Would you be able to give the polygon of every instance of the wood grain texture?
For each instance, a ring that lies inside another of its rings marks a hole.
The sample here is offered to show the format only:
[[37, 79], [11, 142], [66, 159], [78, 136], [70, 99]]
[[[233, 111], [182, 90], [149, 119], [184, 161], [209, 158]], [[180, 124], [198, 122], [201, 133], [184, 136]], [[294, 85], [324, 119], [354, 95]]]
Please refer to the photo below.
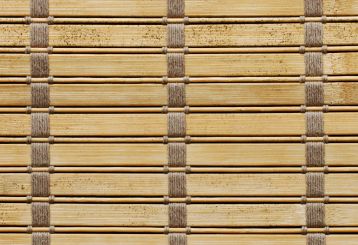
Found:
[[[160, 173], [155, 174], [143, 173], [144, 174], [133, 173], [53, 173], [51, 177], [50, 191], [52, 195], [59, 196], [128, 196], [132, 197], [145, 196], [163, 196], [168, 195], [168, 175]], [[249, 197], [264, 196], [264, 197], [275, 196], [285, 197], [292, 196], [300, 197], [306, 193], [305, 174], [284, 174], [280, 173], [268, 174], [222, 174], [218, 173], [210, 174], [202, 174], [187, 174], [187, 187], [188, 195], [195, 197], [206, 196], [221, 197], [230, 197], [245, 196]], [[357, 174], [351, 173], [331, 173], [325, 176], [325, 184], [326, 194], [330, 196], [356, 196], [358, 189], [358, 185]], [[0, 174], [0, 195], [7, 196], [25, 196], [31, 194], [31, 178], [30, 174], [20, 173], [14, 174]]]
[[[96, 244], [109, 245], [116, 245], [124, 241], [126, 245], [139, 245], [143, 244], [154, 245], [169, 245], [167, 235], [159, 234], [100, 234], [51, 234], [51, 244], [56, 245], [60, 245], [64, 244], [69, 245], [89, 245], [89, 241]], [[188, 241], [188, 245], [215, 245], [219, 244], [226, 245], [235, 245], [239, 243], [247, 245], [256, 245], [258, 242], [263, 245], [306, 245], [306, 237], [302, 235], [262, 235], [258, 234], [252, 235], [232, 235], [222, 234], [218, 235], [200, 234], [192, 234], [187, 236]], [[11, 241], [11, 245], [31, 245], [31, 234], [0, 234], [0, 245], [8, 245]], [[341, 235], [331, 234], [326, 237], [327, 241], [327, 245], [354, 245], [358, 238], [358, 235]]]
[[[254, 3], [249, 0], [243, 0], [239, 1], [233, 0], [185, 0], [186, 10], [187, 16], [299, 16], [304, 14], [303, 0], [292, 0], [288, 6], [285, 0], [259, 0]], [[99, 5], [99, 0], [71, 0], [67, 1], [57, 0], [50, 0], [50, 15], [59, 16], [152, 16], [161, 17], [166, 15], [166, 0], [124, 0], [120, 1], [112, 0], [102, 0]], [[326, 0], [324, 6], [324, 15], [356, 15], [358, 12], [358, 4], [357, 0]], [[6, 16], [22, 16], [29, 15], [29, 0], [0, 0], [0, 11]]]
[[[303, 113], [217, 113], [213, 114], [207, 113], [194, 113], [186, 115], [187, 127], [187, 135], [196, 136], [292, 136], [294, 135], [299, 136], [305, 134], [305, 119]], [[146, 114], [54, 114], [50, 115], [50, 121], [51, 135], [56, 136], [165, 136], [167, 133], [167, 116], [164, 114], [158, 114], [148, 113]], [[357, 113], [347, 112], [332, 112], [324, 114], [325, 120], [324, 128], [327, 135], [353, 135], [358, 134], [358, 125], [356, 124], [358, 117]], [[26, 136], [30, 135], [30, 115], [22, 114], [0, 114], [0, 122], [2, 126], [0, 129], [0, 136]]]
[[[210, 227], [232, 227], [255, 226], [271, 227], [272, 226], [301, 226], [305, 224], [305, 206], [300, 204], [212, 204], [196, 204], [187, 206], [189, 226]], [[51, 225], [60, 226], [164, 226], [168, 224], [168, 206], [157, 204], [51, 204]], [[358, 204], [326, 204], [326, 223], [330, 226], [357, 226]], [[31, 221], [31, 205], [27, 204], [1, 203], [0, 207], [2, 211], [0, 218], [0, 224], [5, 225], [29, 225]], [[211, 219], [207, 219], [210, 215]], [[211, 222], [215, 219], [215, 223]]]
[[[187, 105], [192, 106], [234, 106], [267, 105], [271, 106], [282, 105], [300, 105], [304, 104], [304, 85], [297, 83], [244, 83], [240, 84], [230, 83], [218, 83], [216, 84], [188, 84], [186, 87], [186, 93]], [[54, 84], [50, 86], [50, 97], [51, 105], [56, 106], [160, 106], [167, 105], [167, 86], [159, 84]], [[324, 90], [325, 104], [332, 105], [358, 105], [358, 98], [354, 95], [358, 93], [358, 84], [354, 82], [338, 82], [336, 83], [325, 83]], [[26, 106], [31, 104], [30, 86], [23, 84], [0, 84], [0, 106]]]
[[[191, 76], [270, 76], [299, 75], [304, 74], [304, 59], [302, 54], [194, 54], [190, 54], [186, 56], [186, 75]], [[144, 54], [132, 55], [127, 54], [109, 55], [79, 54], [75, 55], [56, 54], [49, 55], [50, 71], [50, 75], [57, 76], [162, 76], [166, 75], [166, 55], [155, 55]], [[354, 65], [358, 60], [358, 53], [350, 52], [345, 53], [329, 53], [324, 56], [324, 74], [331, 75], [354, 75], [358, 74], [357, 70]], [[23, 76], [30, 75], [30, 62], [29, 55], [23, 54], [0, 54], [0, 76]]]
[[[252, 144], [214, 143], [206, 144], [187, 144], [187, 164], [191, 166], [301, 166], [305, 164], [305, 148], [304, 144], [282, 143], [272, 144], [268, 143]], [[167, 162], [167, 146], [162, 144], [54, 144], [50, 146], [51, 164], [55, 166], [164, 166]], [[331, 143], [326, 145], [326, 165], [331, 166], [358, 166], [358, 144], [354, 143], [347, 143], [341, 144]], [[0, 166], [28, 166], [30, 163], [30, 146], [25, 144], [0, 144]]]

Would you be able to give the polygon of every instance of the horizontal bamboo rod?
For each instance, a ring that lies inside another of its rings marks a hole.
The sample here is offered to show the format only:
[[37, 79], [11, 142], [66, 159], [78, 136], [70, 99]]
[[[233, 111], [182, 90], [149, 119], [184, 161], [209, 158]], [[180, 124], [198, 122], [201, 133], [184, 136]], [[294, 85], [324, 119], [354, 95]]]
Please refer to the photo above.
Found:
[[316, 106], [308, 107], [296, 106], [256, 107], [199, 107], [173, 108], [149, 107], [135, 107], [131, 108], [125, 107], [126, 108], [120, 107], [115, 108], [111, 107], [104, 108], [100, 107], [95, 108], [91, 107], [87, 108], [83, 107], [79, 108], [61, 107], [42, 108], [12, 107], [0, 107], [0, 113], [44, 113], [48, 112], [56, 114], [67, 113], [138, 113], [162, 113], [164, 110], [168, 112], [176, 112], [199, 113], [216, 112], [235, 113], [239, 113], [266, 112], [285, 112], [289, 113], [298, 112], [310, 111], [349, 112], [358, 112], [358, 106], [327, 106], [322, 107]]
[[[192, 173], [186, 175], [187, 183], [187, 195], [195, 197], [275, 197], [300, 197], [306, 195], [306, 188], [305, 175], [299, 172], [293, 173], [281, 173], [279, 168], [276, 172], [244, 173], [221, 173], [217, 171], [210, 173]], [[146, 196], [157, 197], [162, 197], [168, 195], [168, 178], [167, 174], [159, 173], [142, 173], [139, 171], [128, 173], [103, 172], [99, 173], [87, 173], [84, 171], [67, 173], [55, 172], [50, 175], [50, 194], [56, 196], [89, 197], [93, 196], [110, 197], [142, 197]], [[332, 197], [357, 197], [358, 189], [358, 179], [356, 173], [341, 173], [331, 172], [328, 174], [324, 175], [326, 195]], [[31, 174], [25, 173], [12, 173], [11, 174], [1, 173], [0, 185], [1, 187], [0, 195], [7, 196], [24, 196], [31, 195]]]
[[[83, 76], [106, 77], [120, 76], [129, 77], [154, 77], [167, 75], [167, 60], [166, 55], [162, 54], [93, 54], [49, 54], [50, 76]], [[185, 71], [187, 76], [294, 76], [298, 76], [305, 73], [304, 59], [304, 54], [295, 54], [281, 53], [279, 54], [189, 54], [185, 56]], [[323, 56], [323, 74], [332, 75], [357, 75], [358, 73], [354, 65], [358, 60], [358, 52], [349, 52], [345, 53], [328, 53]], [[2, 68], [1, 76], [30, 76], [30, 54], [0, 54], [0, 65]], [[231, 65], [227, 66], [228, 61]]]
[[[165, 25], [65, 25], [49, 25], [49, 46], [53, 47], [53, 53], [152, 53], [174, 52], [203, 53], [267, 53], [278, 52], [282, 53], [303, 51], [298, 47], [305, 44], [304, 39], [304, 25], [298, 23], [294, 24], [219, 24], [211, 24], [189, 25], [185, 26], [185, 46], [190, 48], [173, 48], [163, 49], [167, 44], [167, 31]], [[305, 48], [306, 52], [315, 51], [334, 52], [357, 51], [358, 38], [354, 34], [358, 28], [358, 23], [326, 23], [323, 27], [324, 36], [322, 41], [325, 48]], [[29, 25], [23, 25], [6, 24], [0, 26], [0, 46], [5, 46], [0, 49], [1, 52], [48, 52], [48, 49], [34, 48], [24, 48], [30, 46]]]
[[[306, 245], [306, 236], [299, 234], [234, 234], [222, 234], [218, 235], [214, 234], [197, 234], [195, 233], [187, 236], [187, 245], [210, 244], [217, 244], [234, 245], [238, 244], [253, 245], [259, 243], [263, 245], [269, 245], [273, 244], [278, 245]], [[100, 234], [64, 234], [58, 233], [50, 235], [52, 245], [61, 245], [65, 244], [70, 245], [76, 244], [79, 245], [88, 245], [88, 241], [95, 241], [99, 244], [104, 245], [115, 245], [124, 243], [128, 245], [146, 244], [147, 245], [170, 245], [167, 234]], [[0, 245], [8, 245], [10, 240], [12, 245], [31, 245], [31, 234], [0, 234]], [[347, 235], [328, 235], [325, 239], [325, 244], [330, 245], [352, 245], [357, 241], [358, 236], [356, 235], [345, 234]]]
[[[253, 136], [247, 137], [243, 136], [239, 137], [223, 137], [211, 136], [209, 137], [202, 136], [198, 137], [190, 137], [190, 142], [193, 143], [289, 143], [316, 142], [337, 143], [358, 143], [358, 136], [336, 136], [314, 137], [286, 136]], [[185, 142], [186, 138], [170, 138], [167, 140], [163, 137], [72, 137], [74, 136], [64, 137], [40, 138], [18, 137], [4, 136], [6, 137], [0, 137], [0, 143], [27, 143], [34, 142], [69, 143], [155, 143], [178, 142]]]
[[[165, 0], [129, 0], [115, 1], [117, 0], [93, 1], [80, 0], [74, 1], [49, 0], [49, 16], [56, 16], [81, 17], [86, 16], [90, 17], [97, 16], [110, 17], [114, 16], [137, 17], [144, 17], [149, 16], [151, 17], [166, 16], [167, 12], [167, 4]], [[243, 1], [229, 0], [203, 1], [191, 0], [185, 0], [185, 12], [186, 16], [194, 16], [198, 17], [207, 16], [284, 16], [297, 16], [304, 15], [304, 3], [300, 0], [292, 0], [288, 6], [285, 0], [259, 0], [254, 2], [246, 0]], [[355, 0], [327, 0], [323, 6], [323, 15], [354, 15], [358, 14], [357, 8], [358, 4]], [[0, 0], [0, 11], [3, 16], [28, 16], [30, 13], [29, 0], [13, 0], [10, 5], [7, 0]]]
[[[156, 113], [168, 111], [176, 112], [188, 110], [192, 113], [209, 112], [297, 112], [305, 111], [300, 106], [305, 104], [305, 83], [191, 83], [186, 85], [186, 108], [170, 108], [163, 110], [168, 103], [168, 86], [161, 84], [55, 84], [49, 85], [50, 93], [49, 97], [55, 113]], [[313, 110], [336, 111], [357, 111], [358, 99], [356, 95], [358, 91], [358, 82], [325, 82], [324, 87], [324, 107], [306, 107], [307, 111]], [[23, 84], [0, 84], [0, 113], [20, 113], [29, 112], [25, 107], [31, 104], [31, 86]], [[40, 108], [32, 108], [33, 112], [49, 111], [48, 109]], [[10, 106], [16, 106], [16, 108], [7, 108]], [[71, 108], [77, 106], [81, 108]]]
[[246, 167], [237, 168], [223, 167], [192, 167], [188, 168], [182, 167], [183, 168], [177, 167], [164, 168], [162, 167], [130, 167], [57, 167], [53, 166], [48, 168], [46, 167], [33, 167], [30, 169], [26, 167], [6, 167], [0, 168], [0, 173], [25, 173], [30, 171], [33, 172], [43, 172], [66, 173], [118, 173], [164, 173], [168, 171], [173, 172], [180, 172], [203, 173], [277, 173], [303, 173], [307, 171], [310, 172], [324, 172], [341, 173], [358, 172], [358, 167], [308, 167], [303, 169], [302, 167], [276, 167], [272, 168]]
[[[68, 203], [165, 203], [169, 201], [171, 203], [184, 203], [189, 200], [186, 198], [177, 198], [147, 197], [143, 198], [137, 197], [129, 197], [125, 198], [119, 197], [62, 197], [52, 196], [51, 198], [45, 197], [30, 197], [8, 196], [0, 196], [0, 201], [3, 202], [17, 203], [33, 201], [34, 202]], [[190, 197], [190, 203], [194, 204], [197, 203], [303, 203], [305, 200], [309, 203], [358, 203], [358, 197], [331, 197], [327, 200], [326, 198], [313, 198], [291, 197]]]
[[[166, 78], [165, 83], [162, 77], [88, 77], [56, 77], [51, 76], [51, 83], [56, 84], [94, 84], [118, 83], [121, 84], [154, 84], [177, 83], [252, 83], [297, 83], [302, 82], [300, 76], [274, 76], [244, 77], [246, 76], [238, 77], [186, 77], [186, 81], [182, 78]], [[335, 83], [336, 82], [353, 82], [358, 81], [358, 76], [341, 76], [336, 75], [332, 76], [325, 76], [325, 78], [319, 77], [311, 77], [307, 76], [306, 80], [329, 82]], [[49, 78], [41, 78], [19, 77], [13, 76], [15, 77], [0, 77], [0, 83], [29, 83], [30, 80], [37, 83], [49, 83]]]
[[[108, 139], [108, 142], [94, 143], [88, 143], [95, 140], [99, 141], [102, 138], [96, 139], [69, 138], [67, 142], [58, 143], [62, 139], [55, 138], [56, 143], [50, 145], [50, 162], [52, 166], [59, 167], [158, 167], [162, 172], [163, 166], [167, 165], [168, 146], [160, 142], [156, 143], [151, 141], [145, 142], [145, 138], [134, 138]], [[295, 143], [283, 143], [279, 141], [268, 143], [271, 138], [266, 138], [266, 142], [258, 143], [253, 141], [259, 139], [247, 138], [252, 143], [234, 143], [235, 139], [230, 143], [219, 142], [221, 140], [213, 138], [218, 142], [208, 142], [209, 143], [198, 142], [196, 137], [192, 139], [193, 143], [186, 145], [187, 151], [187, 165], [193, 167], [223, 167], [227, 166], [246, 167], [296, 167], [297, 169], [305, 165], [305, 144], [299, 141]], [[331, 167], [354, 167], [358, 166], [358, 143], [331, 143], [331, 138], [329, 138], [330, 143], [325, 145], [325, 165]], [[31, 145], [24, 142], [17, 142], [13, 144], [0, 144], [0, 166], [5, 167], [26, 167], [31, 165]], [[87, 140], [87, 143], [80, 142], [76, 139]], [[107, 143], [111, 140], [118, 143]], [[119, 143], [121, 140], [127, 143]]]
[[[204, 136], [206, 137], [215, 136], [300, 136], [305, 134], [306, 130], [305, 117], [305, 113], [193, 113], [186, 115], [186, 133], [190, 136]], [[167, 115], [162, 113], [126, 114], [50, 114], [50, 126], [51, 130], [50, 135], [55, 136], [87, 136], [91, 137], [95, 136], [99, 137], [112, 136], [167, 136]], [[358, 135], [358, 126], [356, 122], [358, 119], [358, 114], [351, 112], [330, 112], [324, 114], [324, 130], [327, 135], [336, 136], [353, 136]], [[26, 136], [31, 135], [31, 115], [27, 114], [0, 114], [0, 136]]]
[[[90, 17], [72, 17], [54, 17], [49, 20], [48, 18], [13, 17], [0, 17], [0, 24], [18, 24], [39, 23], [62, 24], [135, 24], [148, 24], [165, 25], [168, 23], [184, 23], [183, 18], [169, 18], [164, 17], [101, 17], [96, 16]], [[287, 17], [279, 17], [275, 16], [269, 17], [213, 17], [186, 17], [188, 18], [184, 21], [189, 24], [209, 24], [213, 23], [226, 24], [238, 23], [241, 24], [270, 23], [292, 23], [315, 22], [335, 23], [344, 22], [358, 22], [358, 10], [355, 15], [347, 16], [325, 16], [323, 20], [322, 17], [305, 17], [304, 20], [301, 16]]]
[[[163, 234], [167, 231], [171, 233], [183, 233], [187, 232], [187, 228], [172, 228], [150, 227], [53, 227], [54, 233], [161, 233]], [[191, 234], [302, 234], [304, 229], [300, 228], [205, 228], [194, 227], [190, 228]], [[328, 231], [332, 234], [358, 233], [358, 227], [327, 227], [325, 228], [307, 228], [307, 233], [324, 233]], [[30, 230], [28, 227], [11, 227], [0, 227], [0, 233], [26, 233]], [[48, 232], [51, 230], [46, 227], [32, 227], [31, 230], [34, 232]]]
[[[187, 206], [187, 225], [193, 227], [205, 227], [209, 228], [220, 227], [253, 227], [257, 226], [266, 227], [296, 227], [306, 225], [305, 205], [298, 204], [193, 204]], [[51, 204], [51, 226], [135, 226], [156, 227], [168, 225], [168, 205], [160, 204]], [[325, 204], [326, 226], [358, 226], [358, 204]], [[3, 226], [24, 226], [31, 225], [31, 205], [20, 203], [0, 203], [0, 207], [2, 211], [1, 222]], [[212, 219], [207, 219], [209, 214]]]
[[[160, 54], [164, 53], [163, 48], [71, 48], [67, 47], [63, 48], [55, 48], [57, 47], [51, 49], [51, 52], [55, 54]], [[189, 54], [206, 54], [215, 53], [219, 54], [222, 53], [298, 53], [302, 51], [302, 48], [298, 47], [259, 47], [225, 48], [193, 48], [189, 47], [185, 52]], [[358, 46], [327, 46], [326, 48], [312, 47], [306, 47], [304, 52], [321, 52], [324, 50], [328, 52], [358, 52]], [[48, 52], [48, 48], [37, 48], [15, 47], [0, 47], [0, 53], [44, 53]], [[182, 53], [185, 51], [182, 49], [169, 49], [165, 52], [172, 53]]]

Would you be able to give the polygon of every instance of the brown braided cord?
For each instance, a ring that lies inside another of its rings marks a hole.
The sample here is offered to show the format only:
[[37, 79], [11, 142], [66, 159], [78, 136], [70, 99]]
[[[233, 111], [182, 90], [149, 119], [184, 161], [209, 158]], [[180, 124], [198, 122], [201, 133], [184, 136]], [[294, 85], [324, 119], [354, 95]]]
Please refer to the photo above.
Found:
[[36, 167], [45, 167], [49, 166], [50, 160], [50, 149], [49, 143], [31, 143], [31, 162], [32, 162], [31, 166]]
[[50, 225], [50, 217], [49, 212], [50, 214], [50, 208], [49, 203], [43, 202], [36, 202], [32, 203], [32, 226], [37, 227], [49, 227]]
[[306, 177], [306, 193], [307, 197], [324, 197], [325, 189], [325, 174], [321, 172], [310, 172], [305, 175]]
[[317, 233], [311, 233], [313, 234], [309, 233], [311, 234], [307, 234], [307, 245], [325, 245], [326, 243], [326, 238], [325, 234]]
[[325, 207], [324, 203], [307, 203], [306, 206], [306, 221], [307, 227], [311, 228], [315, 228], [324, 227], [325, 225]]
[[185, 45], [185, 25], [182, 23], [178, 23], [180, 24], [168, 24], [167, 27], [167, 47], [172, 48], [183, 48]]
[[324, 86], [323, 82], [311, 82], [307, 81], [309, 82], [305, 82], [305, 105], [308, 106], [322, 106], [324, 103]]
[[187, 245], [187, 243], [186, 234], [184, 233], [169, 233], [168, 237], [169, 241], [169, 244], [172, 245]]
[[32, 107], [39, 108], [44, 108], [49, 107], [50, 103], [50, 97], [49, 92], [50, 94], [49, 88], [49, 84], [45, 83], [31, 83], [31, 93], [32, 103]]
[[186, 144], [184, 143], [169, 143], [168, 146], [168, 163], [169, 167], [185, 167], [186, 165]]
[[306, 145], [306, 166], [311, 167], [323, 167], [325, 164], [325, 147], [323, 142], [307, 142]]
[[310, 137], [324, 136], [324, 119], [323, 112], [307, 112], [305, 113], [306, 123], [306, 135]]
[[184, 53], [168, 53], [167, 56], [167, 73], [168, 77], [172, 78], [173, 77], [184, 77], [185, 75], [185, 57]]
[[315, 17], [322, 16], [323, 14], [323, 0], [304, 0], [304, 8], [305, 16], [310, 17]]
[[305, 72], [306, 76], [322, 76], [323, 74], [323, 64], [322, 53], [318, 52], [309, 52], [304, 54], [305, 62]]
[[49, 0], [31, 0], [30, 7], [30, 11], [31, 17], [41, 18], [44, 17], [48, 17], [49, 15]]
[[305, 36], [305, 46], [308, 47], [321, 47], [323, 44], [323, 24], [319, 22], [308, 22], [304, 24]]
[[48, 172], [35, 172], [31, 174], [32, 178], [32, 196], [39, 197], [48, 197], [50, 194], [50, 177]]
[[187, 194], [186, 189], [186, 176], [185, 172], [172, 172], [168, 173], [168, 180], [169, 178], [168, 184], [169, 196], [172, 197], [186, 197]]
[[176, 228], [186, 227], [187, 225], [187, 208], [185, 203], [170, 203], [169, 206], [169, 227]]
[[49, 75], [49, 65], [48, 54], [46, 53], [32, 53], [30, 54], [31, 60], [31, 76], [34, 77], [48, 77]]
[[183, 18], [185, 14], [185, 0], [167, 0], [167, 17], [172, 18]]
[[49, 35], [48, 24], [42, 23], [31, 23], [30, 26], [30, 43], [31, 47], [40, 48], [47, 48], [49, 45]]
[[49, 115], [48, 113], [31, 113], [32, 121], [31, 119], [32, 124], [32, 128], [31, 126], [32, 131], [31, 135], [34, 137], [49, 137], [50, 135]]
[[32, 234], [32, 245], [45, 245], [50, 244], [50, 238], [51, 238], [49, 233], [43, 232], [35, 232], [33, 233]]
[[186, 134], [186, 120], [185, 113], [179, 112], [173, 112], [167, 114], [168, 120], [168, 136], [171, 137], [184, 137]]
[[171, 107], [183, 107], [186, 105], [186, 101], [185, 84], [181, 83], [171, 83], [167, 85], [168, 91], [168, 106]]

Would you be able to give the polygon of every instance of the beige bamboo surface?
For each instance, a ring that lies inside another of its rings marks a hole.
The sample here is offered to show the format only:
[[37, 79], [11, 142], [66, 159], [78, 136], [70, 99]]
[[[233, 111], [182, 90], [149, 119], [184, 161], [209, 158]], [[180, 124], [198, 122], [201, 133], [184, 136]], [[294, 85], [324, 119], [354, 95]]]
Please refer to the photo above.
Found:
[[[304, 113], [219, 113], [212, 114], [207, 113], [196, 113], [186, 115], [187, 127], [187, 134], [191, 136], [283, 136], [305, 135], [305, 118]], [[145, 114], [54, 114], [50, 115], [51, 135], [56, 136], [163, 136], [167, 135], [167, 115], [163, 114], [158, 114], [149, 113]], [[343, 112], [339, 113], [332, 112], [324, 114], [325, 120], [324, 128], [327, 135], [358, 135], [358, 127], [357, 123], [358, 117], [356, 113]], [[31, 116], [26, 114], [0, 114], [0, 136], [26, 136], [31, 134]]]
[[[214, 47], [237, 46], [291, 46], [304, 44], [304, 25], [298, 23], [292, 24], [227, 24], [189, 25], [185, 27], [185, 42], [187, 47]], [[70, 46], [91, 47], [163, 47], [166, 45], [167, 33], [165, 25], [50, 25], [49, 30], [49, 45], [54, 47], [59, 46], [72, 47]], [[355, 34], [358, 29], [358, 23], [328, 23], [324, 25], [324, 37], [323, 41], [325, 45], [351, 45], [358, 44], [358, 39]], [[30, 46], [29, 29], [28, 25], [4, 24], [0, 26], [1, 33], [0, 42], [0, 46]]]
[[[187, 164], [191, 166], [270, 166], [292, 167], [295, 166], [299, 167], [305, 164], [305, 145], [297, 143], [267, 143], [245, 144], [225, 143], [207, 144], [202, 143], [187, 145]], [[126, 166], [130, 167], [147, 166], [164, 166], [167, 162], [167, 146], [162, 144], [146, 144], [142, 143], [120, 144], [80, 144], [56, 144], [50, 145], [50, 150], [51, 164], [58, 167], [75, 166], [79, 167], [92, 166]], [[330, 143], [326, 145], [326, 164], [329, 166], [358, 166], [357, 160], [358, 154], [358, 144], [354, 143]], [[18, 167], [23, 166], [29, 166], [31, 159], [31, 149], [30, 145], [22, 144], [0, 144], [0, 166]], [[258, 150], [261, 154], [256, 154]]]
[[[66, 174], [56, 173], [51, 175], [51, 194], [57, 196], [102, 196], [165, 196], [168, 192], [168, 178], [166, 174], [140, 174], [136, 173], [118, 174], [109, 173], [101, 174], [78, 173], [72, 174], [70, 173]], [[282, 174], [278, 173], [272, 174], [188, 174], [187, 179], [187, 187], [188, 195], [193, 196], [302, 196], [306, 194], [305, 178], [305, 174]], [[330, 196], [357, 196], [358, 188], [358, 181], [357, 174], [331, 173], [325, 176], [325, 184], [326, 194]], [[7, 196], [21, 196], [31, 195], [31, 175], [27, 174], [0, 174], [0, 195]], [[204, 184], [207, 188], [201, 188]]]
[[[216, 227], [279, 226], [297, 227], [305, 225], [305, 205], [299, 204], [197, 204], [187, 205], [188, 225], [195, 227]], [[168, 222], [168, 206], [157, 204], [51, 204], [51, 225], [58, 226], [127, 226], [131, 227], [136, 226], [166, 226]], [[358, 226], [358, 204], [328, 204], [325, 206], [326, 212], [326, 223], [330, 226]], [[8, 226], [23, 226], [30, 225], [31, 221], [31, 205], [18, 203], [0, 203], [3, 219], [2, 224]], [[211, 222], [215, 219], [215, 224]], [[210, 215], [211, 219], [207, 218]]]
[[[251, 0], [238, 1], [234, 0], [185, 0], [185, 11], [187, 16], [295, 16], [304, 15], [304, 8], [303, 1], [299, 0], [292, 0], [288, 6], [286, 0], [258, 0], [253, 5]], [[157, 16], [161, 17], [166, 15], [167, 6], [165, 0], [124, 0], [120, 1], [112, 0], [93, 0], [89, 1], [83, 0], [72, 0], [68, 1], [56, 0], [50, 0], [50, 15], [59, 16]], [[325, 15], [357, 15], [358, 11], [358, 2], [355, 0], [326, 0], [323, 11]], [[29, 15], [29, 0], [0, 0], [0, 11], [3, 16], [24, 16]]]
[[[296, 75], [304, 74], [304, 56], [301, 54], [203, 54], [199, 55], [195, 54], [188, 54], [185, 60], [186, 75], [191, 76], [235, 76]], [[62, 54], [53, 54], [49, 56], [50, 71], [50, 75], [57, 76], [147, 76], [163, 76], [167, 74], [166, 60], [166, 56], [157, 54], [129, 55], [122, 54], [118, 55], [114, 55], [74, 54], [70, 55]], [[345, 53], [331, 53], [324, 55], [323, 59], [324, 63], [324, 74], [333, 75], [357, 75], [358, 73], [354, 66], [350, 65], [358, 62], [358, 53], [350, 52]], [[0, 54], [0, 71], [2, 76], [25, 76], [30, 75], [30, 56], [26, 54]]]
[[[225, 106], [268, 105], [300, 105], [304, 104], [304, 83], [269, 83], [247, 84], [217, 83], [215, 84], [188, 84], [186, 87], [186, 97], [188, 106]], [[159, 84], [102, 84], [98, 85], [94, 84], [54, 84], [50, 86], [50, 95], [51, 105], [56, 106], [162, 106], [167, 104], [167, 86]], [[358, 105], [358, 98], [354, 95], [358, 93], [358, 84], [354, 82], [339, 82], [335, 83], [325, 83], [325, 104], [330, 105]], [[0, 84], [0, 106], [26, 106], [30, 104], [31, 96], [29, 85], [21, 84]]]
[[[88, 240], [101, 244], [115, 245], [121, 242], [125, 242], [125, 244], [132, 245], [144, 244], [153, 245], [161, 244], [162, 245], [169, 245], [167, 236], [162, 234], [136, 234], [135, 236], [131, 234], [106, 234], [99, 236], [96, 234], [51, 234], [51, 242], [55, 245], [60, 245], [64, 244], [69, 245], [87, 245]], [[226, 245], [235, 245], [239, 243], [243, 243], [246, 245], [256, 245], [258, 242], [263, 245], [285, 245], [289, 244], [294, 245], [306, 245], [306, 240], [305, 236], [299, 235], [221, 235], [194, 234], [188, 236], [188, 245], [202, 245], [206, 244], [211, 245], [221, 244]], [[31, 243], [31, 235], [27, 234], [0, 234], [0, 245], [8, 245], [10, 241], [12, 245], [27, 245]], [[358, 239], [357, 235], [327, 235], [327, 245], [355, 245], [356, 240]]]

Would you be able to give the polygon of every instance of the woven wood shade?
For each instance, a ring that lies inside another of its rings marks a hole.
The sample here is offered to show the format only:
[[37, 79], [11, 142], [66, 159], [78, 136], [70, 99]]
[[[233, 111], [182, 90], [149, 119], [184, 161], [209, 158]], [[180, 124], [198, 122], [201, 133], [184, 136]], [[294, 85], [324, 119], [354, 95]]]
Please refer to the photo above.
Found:
[[143, 245], [257, 245], [358, 245], [358, 0], [53, 0], [0, 0], [0, 245]]

